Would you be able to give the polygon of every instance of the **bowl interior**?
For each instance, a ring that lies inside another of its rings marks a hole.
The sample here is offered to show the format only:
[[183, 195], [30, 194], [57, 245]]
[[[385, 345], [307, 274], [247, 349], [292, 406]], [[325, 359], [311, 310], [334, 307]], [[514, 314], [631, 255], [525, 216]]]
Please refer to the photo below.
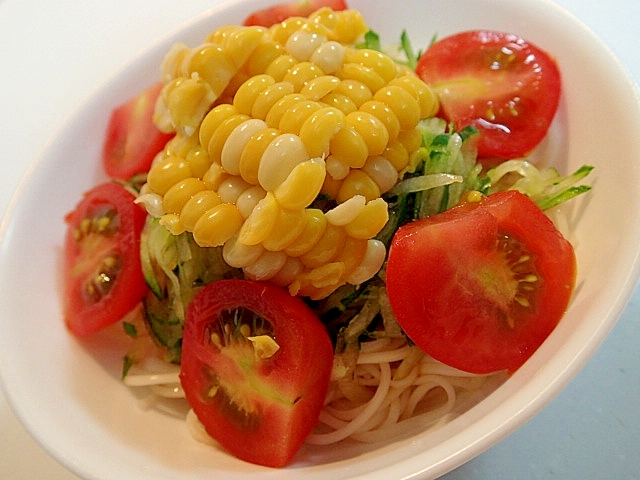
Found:
[[415, 46], [426, 46], [434, 34], [440, 36], [464, 30], [486, 28], [518, 33], [553, 54], [560, 65], [564, 86], [561, 108], [548, 136], [534, 156], [566, 173], [584, 164], [595, 165], [591, 193], [573, 202], [569, 220], [578, 258], [579, 276], [574, 299], [563, 321], [527, 364], [505, 381], [490, 383], [485, 390], [461, 403], [451, 421], [428, 430], [418, 424], [401, 439], [382, 445], [345, 444], [339, 448], [304, 447], [289, 469], [274, 471], [246, 464], [191, 439], [183, 421], [184, 405], [167, 403], [165, 411], [139, 409], [133, 392], [119, 382], [123, 347], [107, 331], [80, 343], [66, 332], [60, 316], [58, 264], [64, 231], [63, 217], [89, 187], [104, 179], [98, 160], [104, 131], [111, 109], [157, 77], [161, 57], [176, 40], [195, 46], [216, 26], [240, 22], [246, 14], [264, 4], [258, 0], [233, 2], [207, 12], [136, 58], [107, 81], [87, 104], [81, 106], [53, 139], [22, 183], [4, 221], [0, 251], [0, 307], [3, 334], [0, 338], [0, 364], [8, 399], [33, 436], [72, 471], [87, 478], [245, 478], [259, 474], [261, 478], [397, 478], [420, 474], [431, 477], [442, 474], [485, 450], [540, 410], [570, 380], [603, 340], [626, 304], [639, 273], [640, 225], [640, 144], [624, 132], [640, 130], [640, 106], [635, 86], [607, 48], [571, 15], [545, 0], [462, 0], [444, 3], [433, 0], [407, 0], [399, 7], [392, 2], [351, 0], [350, 5], [361, 10], [371, 28], [379, 32], [385, 44], [395, 42], [406, 28]]

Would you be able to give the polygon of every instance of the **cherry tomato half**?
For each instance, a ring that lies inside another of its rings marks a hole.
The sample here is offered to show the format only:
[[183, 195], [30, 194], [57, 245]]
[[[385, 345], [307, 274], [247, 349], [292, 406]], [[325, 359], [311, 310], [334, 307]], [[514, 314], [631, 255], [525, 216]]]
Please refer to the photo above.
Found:
[[64, 249], [64, 317], [69, 330], [77, 336], [85, 336], [118, 321], [139, 303], [148, 290], [142, 274], [139, 251], [140, 234], [146, 218], [146, 212], [134, 202], [135, 197], [122, 186], [115, 183], [106, 183], [95, 187], [85, 194], [74, 210], [65, 217], [67, 228]]
[[500, 32], [478, 30], [460, 33], [438, 41], [428, 48], [420, 58], [415, 72], [436, 91], [441, 101], [441, 115], [453, 123], [458, 130], [470, 125], [480, 131], [478, 150], [479, 157], [487, 159], [493, 158], [506, 159], [524, 156], [536, 147], [546, 134], [558, 107], [561, 90], [561, 76], [555, 61], [545, 52], [519, 36]]
[[282, 467], [291, 460], [317, 422], [325, 398], [333, 362], [333, 347], [324, 327], [306, 304], [279, 287], [255, 281], [234, 279], [216, 281], [203, 288], [188, 307], [183, 337], [180, 379], [190, 405], [208, 433], [233, 455], [245, 461], [272, 467]]
[[150, 168], [152, 162], [157, 153], [161, 151], [172, 135], [161, 132], [155, 125], [152, 119], [156, 102], [164, 85], [160, 82], [153, 85], [137, 96], [127, 101], [112, 112], [108, 126], [103, 147], [102, 160], [103, 166], [108, 176], [112, 178], [126, 180], [139, 173], [146, 173]]
[[244, 22], [244, 26], [255, 26], [253, 25], [268, 27], [281, 22], [290, 17], [299, 16], [306, 17], [322, 7], [328, 7], [335, 11], [345, 10], [347, 7], [345, 0], [294, 0], [296, 1], [282, 3], [256, 11], [247, 17]]
[[392, 241], [386, 272], [389, 299], [398, 322], [407, 334], [423, 351], [446, 364], [472, 373], [487, 373], [506, 369], [513, 372], [528, 359], [549, 335], [565, 312], [575, 284], [576, 262], [573, 248], [543, 212], [527, 196], [515, 191], [491, 194], [481, 202], [465, 204], [429, 218], [412, 222], [400, 228]]

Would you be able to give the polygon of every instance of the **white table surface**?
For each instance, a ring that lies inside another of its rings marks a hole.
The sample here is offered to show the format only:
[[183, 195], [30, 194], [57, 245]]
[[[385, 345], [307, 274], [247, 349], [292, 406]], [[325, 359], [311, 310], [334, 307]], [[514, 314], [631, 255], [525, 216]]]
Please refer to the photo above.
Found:
[[[0, 214], [5, 211], [22, 176], [64, 118], [102, 82], [137, 51], [151, 44], [155, 39], [209, 8], [221, 0], [140, 0], [105, 2], [66, 0], [51, 2], [31, 0], [0, 0], [0, 161], [3, 165], [0, 180]], [[640, 479], [640, 288], [636, 288], [630, 303], [615, 328], [592, 359], [567, 388], [546, 408], [523, 427], [483, 454], [444, 477], [449, 480], [492, 479]], [[640, 56], [636, 32], [640, 17], [640, 2], [636, 0], [555, 0], [594, 30], [612, 49], [636, 78], [640, 80]], [[29, 435], [20, 424], [0, 390], [0, 479], [31, 479], [70, 480], [78, 478], [53, 460]], [[29, 110], [29, 115], [14, 113]], [[150, 14], [154, 22], [145, 22]], [[96, 51], [103, 52], [96, 61]], [[145, 28], [134, 28], [144, 22]]]

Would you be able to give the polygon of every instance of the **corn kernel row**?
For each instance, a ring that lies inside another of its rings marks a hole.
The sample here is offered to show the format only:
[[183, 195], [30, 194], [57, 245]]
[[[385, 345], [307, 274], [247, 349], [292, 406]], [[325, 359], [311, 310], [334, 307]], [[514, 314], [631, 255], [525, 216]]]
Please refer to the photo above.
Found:
[[[359, 13], [352, 10], [337, 12], [324, 8], [307, 18], [293, 17], [271, 28], [230, 26], [213, 31], [202, 45], [192, 49], [178, 44], [167, 54], [162, 69], [165, 86], [156, 106], [155, 121], [162, 131], [177, 133], [153, 163], [143, 192], [157, 201], [153, 212], [172, 233], [192, 232], [196, 243], [206, 247], [223, 245], [223, 255], [228, 264], [242, 269], [248, 278], [267, 280], [289, 288], [292, 294], [321, 298], [345, 283], [359, 284], [377, 273], [385, 258], [385, 247], [374, 238], [387, 221], [387, 205], [379, 196], [394, 185], [421, 142], [417, 121], [435, 114], [438, 108], [436, 97], [423, 82], [382, 53], [350, 46], [368, 29]], [[310, 206], [320, 192], [337, 200], [338, 206], [326, 213]]]

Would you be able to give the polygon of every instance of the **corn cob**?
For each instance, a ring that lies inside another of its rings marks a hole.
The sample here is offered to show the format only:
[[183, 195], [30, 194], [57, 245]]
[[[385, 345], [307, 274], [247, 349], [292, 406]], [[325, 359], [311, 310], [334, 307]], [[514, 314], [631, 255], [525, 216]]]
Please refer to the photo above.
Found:
[[[345, 283], [359, 284], [375, 275], [385, 259], [385, 246], [374, 238], [388, 220], [387, 205], [379, 196], [392, 188], [409, 165], [410, 156], [421, 144], [418, 120], [435, 115], [439, 106], [435, 95], [424, 82], [382, 53], [353, 46], [368, 28], [358, 11], [350, 10], [337, 12], [324, 8], [307, 18], [293, 17], [270, 28], [230, 26], [213, 31], [202, 45], [192, 48], [178, 44], [167, 54], [162, 69], [165, 86], [156, 106], [155, 122], [163, 131], [177, 133], [153, 163], [143, 192], [158, 199], [153, 212], [174, 235], [189, 230], [200, 247], [223, 247], [224, 261], [243, 270], [246, 276], [288, 287], [292, 294], [321, 298]], [[337, 207], [325, 212], [313, 207], [313, 202], [321, 193], [335, 200]]]

